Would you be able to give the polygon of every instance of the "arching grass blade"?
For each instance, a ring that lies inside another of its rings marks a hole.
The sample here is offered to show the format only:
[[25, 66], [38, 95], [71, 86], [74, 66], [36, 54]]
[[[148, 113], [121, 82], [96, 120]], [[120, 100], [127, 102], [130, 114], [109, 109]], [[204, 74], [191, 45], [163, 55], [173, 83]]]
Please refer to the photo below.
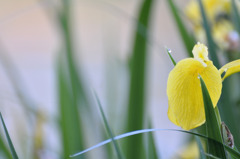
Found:
[[[237, 151], [233, 149], [228, 146], [221, 143], [208, 137], [204, 135], [188, 131], [183, 130], [169, 129], [144, 129], [142, 130], [138, 130], [134, 131], [119, 135], [113, 138], [116, 140], [117, 140], [139, 134], [152, 132], [163, 131], [171, 131], [184, 133], [189, 134], [200, 137], [207, 140], [211, 140], [215, 142], [220, 145], [224, 146], [228, 152], [237, 158], [240, 158], [240, 153]], [[89, 148], [77, 153], [70, 156], [71, 157], [75, 157], [83, 154], [90, 151], [107, 144], [113, 141], [111, 140], [113, 139], [108, 139], [93, 146]]]

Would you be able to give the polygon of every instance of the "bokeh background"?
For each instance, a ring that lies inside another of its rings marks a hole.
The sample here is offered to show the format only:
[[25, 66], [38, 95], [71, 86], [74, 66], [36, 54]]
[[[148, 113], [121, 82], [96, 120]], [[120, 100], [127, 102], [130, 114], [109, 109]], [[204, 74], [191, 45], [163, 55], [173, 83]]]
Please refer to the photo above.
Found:
[[[14, 0], [0, 0], [0, 101], [0, 108], [18, 154], [20, 158], [31, 158], [33, 132], [40, 126], [31, 124], [18, 97], [17, 87], [33, 107], [42, 112], [45, 118], [40, 130], [43, 147], [38, 154], [39, 158], [50, 159], [59, 159], [63, 148], [61, 140], [61, 130], [57, 124], [59, 113], [57, 67], [59, 55], [62, 51], [64, 41], [57, 17], [57, 13], [62, 6], [62, 2], [47, 0], [24, 0], [20, 1]], [[142, 1], [138, 0], [116, 0], [112, 1], [104, 0], [71, 0], [71, 29], [76, 63], [85, 89], [93, 106], [95, 125], [91, 125], [88, 120], [84, 121], [86, 127], [96, 127], [95, 132], [87, 128], [89, 140], [85, 148], [92, 146], [108, 138], [98, 135], [104, 133], [96, 130], [100, 127], [105, 127], [93, 95], [93, 90], [98, 94], [109, 122], [115, 134], [124, 134], [123, 123], [128, 122], [124, 113], [128, 102], [129, 80], [129, 72], [128, 68], [136, 30], [135, 26]], [[162, 0], [156, 0], [153, 5], [149, 33], [146, 72], [146, 106], [152, 120], [152, 128], [178, 128], [171, 123], [167, 116], [168, 103], [166, 93], [168, 73], [174, 67], [166, 52], [166, 47], [171, 49], [175, 60], [179, 61], [187, 55], [166, 1]], [[155, 132], [154, 137], [156, 142], [158, 154], [163, 158], [171, 158], [183, 147], [188, 139], [186, 135], [175, 132]], [[87, 153], [92, 158], [105, 158], [106, 154], [102, 151], [102, 147]], [[183, 8], [186, 4], [186, 0], [182, 1], [177, 5]]]

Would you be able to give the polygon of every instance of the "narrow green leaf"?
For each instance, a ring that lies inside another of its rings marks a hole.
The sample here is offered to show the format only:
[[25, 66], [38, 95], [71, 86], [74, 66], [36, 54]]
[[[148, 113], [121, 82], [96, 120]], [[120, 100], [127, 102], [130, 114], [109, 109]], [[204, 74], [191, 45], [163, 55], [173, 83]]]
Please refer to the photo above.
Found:
[[203, 153], [206, 154], [204, 155], [211, 159], [222, 159], [220, 158], [215, 156], [207, 153]]
[[60, 125], [62, 136], [63, 154], [63, 158], [66, 158], [71, 154], [84, 147], [83, 134], [81, 127], [83, 127], [81, 125], [80, 118], [78, 114], [78, 110], [76, 104], [73, 103], [73, 98], [71, 88], [69, 85], [67, 77], [66, 70], [64, 63], [60, 60], [58, 64], [58, 71], [57, 69], [58, 77], [58, 92], [60, 116]]
[[187, 29], [184, 24], [184, 23], [179, 15], [180, 15], [178, 9], [173, 1], [174, 0], [167, 0], [168, 4], [170, 8], [170, 12], [171, 11], [174, 18], [180, 34], [183, 42], [187, 51], [189, 57], [193, 57], [192, 50], [195, 44], [196, 43], [194, 38], [188, 33]]
[[199, 155], [200, 159], [206, 159], [205, 153], [203, 152], [205, 152], [203, 147], [201, 141], [198, 136], [195, 136], [196, 141], [199, 148]]
[[76, 104], [80, 101], [83, 102], [77, 106], [79, 106], [83, 107], [88, 110], [90, 103], [86, 94], [86, 90], [84, 88], [82, 79], [80, 75], [79, 76], [79, 71], [80, 71], [77, 67], [77, 65], [75, 59], [75, 55], [74, 48], [73, 44], [74, 44], [72, 35], [71, 20], [71, 8], [70, 10], [71, 1], [67, 0], [61, 0], [64, 2], [63, 5], [63, 10], [60, 15], [59, 18], [59, 22], [62, 30], [63, 36], [63, 40], [65, 45], [66, 53], [65, 51], [65, 56], [67, 63], [67, 67], [69, 74], [69, 78], [70, 82], [69, 82], [72, 88], [73, 96], [74, 103]]
[[[147, 136], [147, 142], [146, 146], [147, 152], [147, 159], [160, 159], [160, 157], [157, 152], [157, 147], [156, 142], [154, 138], [154, 134], [152, 133], [148, 133]], [[151, 128], [152, 126], [150, 119], [149, 118], [148, 127]]]
[[102, 119], [103, 117], [104, 124], [110, 137], [111, 137], [113, 144], [117, 154], [118, 159], [123, 159], [123, 156], [117, 143], [114, 138], [114, 135], [109, 125], [106, 117], [104, 112], [100, 101], [96, 93], [94, 92], [95, 97], [97, 101], [97, 103], [99, 107], [101, 113]]
[[[206, 123], [205, 122], [206, 126], [207, 136], [210, 138], [222, 143], [222, 140], [220, 128], [218, 122], [211, 99], [206, 86], [201, 76], [199, 76], [201, 85], [203, 98], [205, 111]], [[226, 157], [224, 146], [217, 144], [211, 140], [209, 140], [208, 143], [208, 153], [220, 158], [225, 159]]]
[[10, 151], [9, 150], [7, 146], [4, 142], [2, 136], [0, 136], [0, 152], [8, 159], [12, 159], [12, 156]]
[[[128, 104], [127, 129], [126, 131], [130, 131], [142, 129], [143, 125], [145, 109], [145, 75], [146, 65], [147, 51], [148, 31], [151, 14], [152, 9], [154, 0], [144, 0], [141, 5], [141, 7], [139, 11], [138, 20], [136, 24], [136, 29], [134, 42], [131, 60], [130, 75], [130, 81], [129, 100]], [[127, 140], [124, 149], [126, 152], [126, 159], [142, 159], [146, 158], [146, 152], [144, 148], [143, 140], [143, 136], [135, 136]], [[145, 29], [140, 32], [138, 32], [142, 25]]]
[[232, 11], [233, 23], [235, 24], [235, 28], [236, 28], [239, 34], [240, 34], [240, 16], [238, 10], [237, 5], [235, 0], [231, 0], [231, 5], [232, 3], [231, 8], [232, 6]]
[[230, 88], [231, 80], [232, 77], [227, 78], [229, 79], [224, 80], [222, 91], [222, 94], [218, 104], [220, 113], [221, 115], [222, 121], [224, 121], [226, 125], [228, 125], [230, 130], [234, 137], [235, 144], [237, 148], [240, 148], [240, 136], [239, 131], [240, 133], [239, 120], [239, 116], [236, 110], [237, 108], [233, 101], [231, 99], [232, 92]]
[[63, 37], [64, 53], [63, 58], [59, 61], [58, 66], [58, 72], [59, 102], [61, 118], [60, 125], [61, 123], [63, 146], [63, 152], [64, 158], [68, 157], [71, 154], [84, 147], [86, 143], [85, 144], [84, 132], [86, 128], [82, 126], [84, 122], [82, 117], [84, 114], [84, 120], [88, 121], [89, 125], [92, 125], [92, 111], [90, 111], [90, 104], [82, 79], [83, 76], [79, 76], [79, 71], [75, 57], [73, 37], [74, 33], [71, 27], [72, 21], [72, 14], [71, 16], [72, 10], [71, 6], [73, 1], [66, 0], [62, 0], [62, 9], [59, 14], [59, 19], [58, 19], [61, 29]]
[[208, 21], [204, 7], [202, 3], [202, 0], [198, 0], [201, 13], [202, 17], [203, 25], [204, 30], [205, 28], [205, 33], [207, 38], [208, 46], [209, 53], [212, 60], [214, 64], [218, 69], [220, 68], [220, 64], [218, 58], [216, 50], [217, 47], [215, 43], [214, 42], [212, 35], [210, 26], [208, 22]]
[[10, 137], [7, 129], [3, 118], [1, 113], [0, 111], [0, 116], [4, 130], [6, 136], [10, 149], [13, 159], [18, 159], [18, 156], [16, 152], [13, 144]]
[[237, 159], [239, 159], [240, 157], [240, 153], [236, 150], [235, 150], [228, 146], [224, 145], [226, 150], [229, 152], [227, 153], [231, 153], [229, 154]]
[[[2, 64], [5, 74], [7, 77], [9, 82], [12, 87], [15, 94], [18, 99], [20, 106], [22, 106], [24, 115], [26, 116], [27, 120], [28, 123], [32, 130], [33, 127], [31, 126], [35, 125], [35, 120], [32, 120], [36, 115], [38, 111], [35, 101], [34, 102], [26, 87], [25, 83], [26, 84], [22, 79], [21, 74], [20, 74], [18, 69], [15, 64], [12, 60], [8, 55], [8, 53], [0, 43], [0, 63]], [[11, 155], [11, 154], [2, 140], [1, 138], [0, 140], [0, 151], [8, 158], [12, 158]]]
[[176, 66], [176, 63], [174, 59], [171, 54], [171, 50], [167, 48], [166, 49], [166, 50], [174, 66]]
[[157, 147], [155, 146], [158, 146], [154, 143], [156, 142], [154, 139], [153, 133], [149, 133], [148, 136], [148, 154], [147, 155], [148, 159], [160, 159], [160, 158], [157, 153]]

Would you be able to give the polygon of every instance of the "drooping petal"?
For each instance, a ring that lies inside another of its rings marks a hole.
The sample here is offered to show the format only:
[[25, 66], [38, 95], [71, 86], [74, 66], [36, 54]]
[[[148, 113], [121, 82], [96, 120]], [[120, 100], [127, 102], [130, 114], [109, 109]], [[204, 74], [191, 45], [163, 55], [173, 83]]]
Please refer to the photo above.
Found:
[[211, 60], [206, 62], [207, 66], [206, 67], [199, 61], [190, 57], [179, 62], [175, 67], [170, 73], [168, 79], [167, 88], [167, 92], [169, 103], [168, 116], [171, 121], [175, 124], [181, 127], [186, 130], [192, 129], [203, 124], [205, 121], [205, 115], [202, 95], [200, 83], [198, 76], [199, 74], [203, 79], [207, 87], [212, 100], [215, 107], [221, 95], [222, 83], [221, 77], [216, 67], [212, 64]]
[[237, 60], [233, 61], [229, 63], [228, 63], [225, 65], [219, 70], [220, 74], [223, 74], [221, 73], [226, 72], [222, 80], [223, 80], [229, 76], [235, 73], [240, 72], [240, 60]]

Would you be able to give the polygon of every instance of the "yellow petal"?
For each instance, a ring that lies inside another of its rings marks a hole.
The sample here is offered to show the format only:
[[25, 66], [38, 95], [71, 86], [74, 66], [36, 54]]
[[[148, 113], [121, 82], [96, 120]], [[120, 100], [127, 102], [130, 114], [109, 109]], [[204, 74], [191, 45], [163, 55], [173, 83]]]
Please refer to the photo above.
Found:
[[236, 60], [234, 61], [233, 61], [229, 63], [228, 63], [225, 65], [219, 70], [220, 74], [221, 74], [226, 71], [226, 73], [223, 78], [222, 80], [223, 80], [229, 76], [235, 73], [240, 72], [240, 60]]
[[221, 94], [222, 84], [221, 77], [216, 67], [212, 64], [211, 60], [206, 62], [207, 66], [205, 68], [202, 63], [195, 59], [191, 58], [187, 58], [179, 62], [175, 67], [170, 73], [168, 79], [167, 88], [167, 92], [169, 104], [168, 115], [169, 119], [175, 124], [181, 127], [186, 130], [192, 129], [201, 125], [205, 122], [205, 115], [202, 94], [200, 83], [200, 80], [198, 79], [198, 75], [201, 75], [207, 87], [214, 106], [216, 106]]

